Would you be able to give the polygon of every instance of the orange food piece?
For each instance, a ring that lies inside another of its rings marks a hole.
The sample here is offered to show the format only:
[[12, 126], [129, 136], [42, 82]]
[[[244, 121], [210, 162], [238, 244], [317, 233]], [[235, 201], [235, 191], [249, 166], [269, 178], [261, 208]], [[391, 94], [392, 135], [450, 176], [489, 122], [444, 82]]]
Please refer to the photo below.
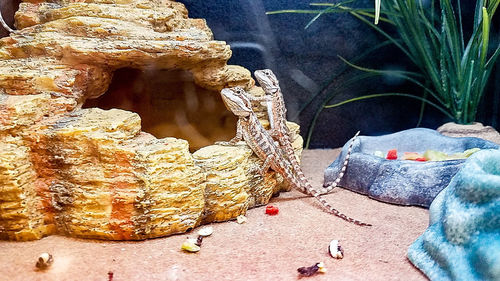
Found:
[[422, 158], [424, 157], [420, 154], [416, 152], [404, 152], [404, 155], [402, 159], [405, 160], [417, 160], [418, 158]]

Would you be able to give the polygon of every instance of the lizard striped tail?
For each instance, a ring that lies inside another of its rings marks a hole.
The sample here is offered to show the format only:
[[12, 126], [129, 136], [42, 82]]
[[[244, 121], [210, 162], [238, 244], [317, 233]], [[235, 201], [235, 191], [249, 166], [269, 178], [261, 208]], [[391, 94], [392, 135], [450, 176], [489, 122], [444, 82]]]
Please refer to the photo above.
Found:
[[336, 179], [333, 183], [328, 186], [322, 188], [319, 193], [320, 195], [328, 193], [337, 187], [337, 186], [342, 179], [345, 174], [347, 167], [354, 142], [360, 133], [360, 131], [358, 131], [354, 136], [351, 141], [349, 145], [345, 159], [342, 167], [341, 170]]
[[371, 224], [365, 223], [358, 220], [352, 218], [340, 212], [331, 205], [323, 198], [322, 199], [321, 194], [316, 191], [305, 177], [302, 170], [295, 171], [296, 178], [288, 169], [283, 170], [284, 175], [293, 185], [295, 187], [300, 191], [306, 194], [311, 195], [320, 202], [325, 209], [330, 213], [351, 223], [361, 226], [371, 226]]
[[333, 184], [321, 190], [319, 194], [314, 188], [311, 193], [317, 200], [321, 202], [324, 207], [331, 213], [336, 216], [341, 218], [348, 222], [353, 223], [360, 226], [372, 226], [371, 224], [362, 222], [358, 220], [352, 218], [340, 212], [328, 203], [325, 199], [320, 196], [322, 194], [328, 193], [336, 187], [343, 177], [345, 173], [350, 156], [352, 149], [353, 143], [360, 133], [359, 130], [352, 139], [347, 152], [346, 157], [344, 161], [342, 169], [337, 178], [333, 183]]
[[347, 216], [336, 209], [332, 206], [323, 198], [320, 195], [317, 191], [313, 189], [311, 193], [312, 193], [312, 196], [316, 198], [329, 212], [330, 213], [346, 221], [354, 224], [360, 226], [372, 226], [371, 224], [362, 222], [360, 221]]
[[[292, 166], [295, 173], [298, 177], [300, 182], [303, 183], [309, 182], [308, 181], [304, 174], [298, 161], [298, 159], [292, 146], [290, 138], [287, 129], [284, 134], [281, 136], [284, 140], [281, 146], [284, 150]], [[302, 193], [309, 195], [313, 195], [307, 188], [301, 187], [304, 185], [298, 185], [299, 188]]]

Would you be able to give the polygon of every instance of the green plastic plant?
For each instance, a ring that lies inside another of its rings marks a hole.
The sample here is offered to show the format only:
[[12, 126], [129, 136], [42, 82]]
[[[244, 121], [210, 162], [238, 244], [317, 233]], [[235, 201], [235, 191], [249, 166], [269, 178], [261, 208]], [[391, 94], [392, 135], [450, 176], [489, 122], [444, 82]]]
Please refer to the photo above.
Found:
[[[452, 5], [451, 0], [431, 0], [427, 8], [421, 0], [375, 0], [376, 9], [353, 8], [349, 6], [352, 0], [338, 3], [311, 3], [317, 9], [305, 10], [287, 10], [271, 12], [268, 14], [283, 13], [313, 13], [317, 14], [306, 27], [310, 26], [320, 16], [330, 13], [348, 13], [375, 29], [403, 52], [415, 66], [418, 71], [413, 72], [391, 71], [383, 71], [361, 67], [343, 60], [349, 65], [367, 73], [363, 76], [354, 78], [350, 83], [371, 75], [395, 75], [410, 81], [421, 87], [424, 93], [423, 97], [400, 93], [388, 93], [363, 96], [332, 105], [328, 104], [337, 93], [327, 95], [311, 124], [306, 146], [308, 146], [317, 117], [323, 109], [337, 106], [353, 101], [382, 96], [405, 96], [419, 99], [435, 107], [457, 123], [468, 124], [475, 121], [478, 106], [483, 96], [492, 69], [500, 53], [500, 44], [491, 50], [489, 45], [490, 29], [490, 22], [499, 4], [500, 0], [477, 0], [474, 15], [473, 27], [470, 31], [470, 37], [466, 40], [462, 19], [462, 13], [460, 1]], [[373, 23], [373, 19], [392, 25], [396, 28], [396, 35], [391, 35]], [[320, 94], [319, 91], [310, 101]]]

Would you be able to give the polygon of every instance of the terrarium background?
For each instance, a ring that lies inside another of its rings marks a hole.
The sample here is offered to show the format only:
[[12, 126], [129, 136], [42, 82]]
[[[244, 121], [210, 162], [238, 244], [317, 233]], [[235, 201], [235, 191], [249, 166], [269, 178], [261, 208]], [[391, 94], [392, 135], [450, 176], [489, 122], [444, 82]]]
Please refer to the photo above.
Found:
[[[382, 40], [376, 32], [347, 14], [333, 14], [323, 16], [305, 31], [304, 26], [310, 21], [311, 15], [293, 14], [265, 15], [266, 11], [285, 9], [307, 9], [310, 1], [298, 0], [272, 1], [244, 0], [222, 0], [210, 1], [182, 0], [188, 9], [192, 18], [205, 18], [216, 39], [227, 41], [234, 53], [229, 63], [244, 66], [251, 71], [264, 68], [272, 68], [280, 80], [288, 108], [288, 117], [301, 125], [302, 136], [306, 135], [312, 118], [321, 102], [321, 95], [298, 117], [297, 111], [301, 105], [327, 81], [332, 74], [337, 72], [345, 65], [336, 55], [351, 59]], [[378, 135], [415, 127], [418, 121], [420, 103], [410, 99], [389, 97], [374, 99], [348, 104], [337, 108], [324, 110], [320, 117], [314, 132], [311, 144], [311, 148], [340, 147], [359, 129], [366, 135]], [[159, 137], [171, 136], [168, 127], [161, 128], [161, 124], [173, 119], [172, 111], [148, 110], [152, 95], [166, 101], [178, 93], [170, 91], [161, 81], [166, 77], [179, 78], [181, 84], [189, 79], [184, 73], [154, 72], [143, 73], [125, 69], [116, 73], [109, 92], [99, 100], [87, 102], [86, 107], [95, 106], [103, 108], [121, 108], [138, 112], [143, 120], [143, 129]], [[403, 81], [387, 77], [382, 77], [364, 81], [341, 92], [332, 102], [340, 101], [361, 95], [394, 91], [421, 94], [421, 90]], [[234, 120], [224, 120], [217, 122], [201, 117], [210, 115], [210, 111], [218, 112], [223, 119], [226, 115], [216, 102], [214, 107], [204, 112], [197, 109], [187, 115], [187, 120], [200, 130], [224, 129], [210, 134], [210, 138], [195, 145], [192, 138], [174, 132], [175, 137], [187, 138], [196, 148], [203, 146], [214, 140], [228, 138]], [[490, 78], [491, 82], [478, 112], [477, 120], [498, 130], [500, 123], [500, 68], [497, 64]], [[370, 58], [361, 62], [363, 66], [384, 69], [407, 69], [410, 65], [396, 49], [384, 48]], [[427, 106], [421, 126], [435, 128], [448, 121], [442, 114]], [[13, 15], [19, 4], [19, 0], [1, 0], [2, 13], [12, 27]], [[500, 39], [500, 20], [497, 14], [491, 28], [494, 32], [490, 41], [490, 46], [498, 46]], [[360, 72], [349, 69], [345, 75], [339, 77], [329, 90], [342, 86], [343, 82]], [[128, 104], [122, 99], [116, 99], [112, 92], [118, 88], [129, 90]], [[181, 96], [181, 104], [200, 97], [208, 98], [202, 92], [192, 96]], [[474, 1], [462, 1], [464, 11], [473, 11]], [[203, 90], [187, 83], [190, 93]], [[373, 0], [362, 0], [359, 5], [369, 6], [373, 4]], [[466, 26], [471, 26], [472, 15], [464, 17]], [[161, 105], [153, 101], [152, 105], [159, 110]], [[2, 30], [1, 35], [6, 36], [6, 32]], [[197, 100], [203, 104], [207, 101]]]

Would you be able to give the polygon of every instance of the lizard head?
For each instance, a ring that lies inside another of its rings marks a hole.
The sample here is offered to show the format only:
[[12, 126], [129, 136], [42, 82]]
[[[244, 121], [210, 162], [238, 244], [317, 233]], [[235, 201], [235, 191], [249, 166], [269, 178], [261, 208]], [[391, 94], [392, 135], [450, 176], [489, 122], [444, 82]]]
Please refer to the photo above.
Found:
[[224, 102], [227, 108], [237, 116], [240, 117], [248, 117], [252, 113], [252, 109], [250, 100], [245, 96], [245, 92], [242, 88], [238, 87], [231, 88], [225, 88], [221, 91], [221, 95]]
[[263, 88], [266, 93], [270, 93], [273, 94], [280, 90], [279, 89], [279, 83], [274, 73], [269, 69], [266, 69], [262, 70], [255, 70], [254, 74], [261, 87]]

